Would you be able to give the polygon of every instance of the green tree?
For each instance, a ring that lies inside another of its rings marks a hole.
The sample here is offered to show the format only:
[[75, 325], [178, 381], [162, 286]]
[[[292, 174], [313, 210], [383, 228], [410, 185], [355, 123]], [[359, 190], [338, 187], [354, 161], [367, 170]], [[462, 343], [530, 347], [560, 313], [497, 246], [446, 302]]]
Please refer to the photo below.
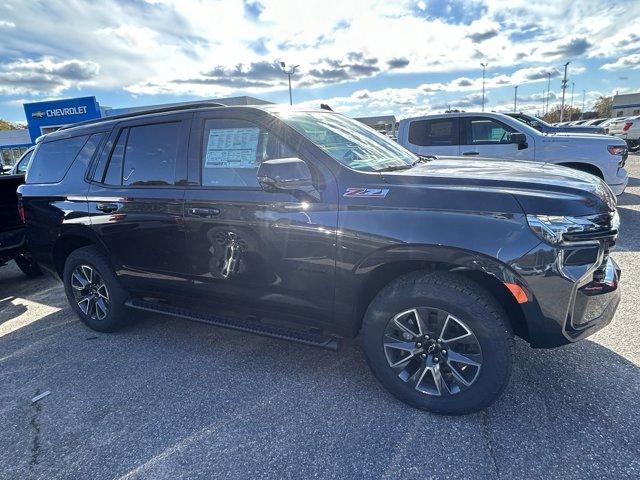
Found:
[[612, 115], [613, 97], [609, 96], [605, 97], [606, 96], [600, 96], [594, 105], [594, 109], [597, 113], [597, 117], [601, 118], [606, 117], [611, 117]]
[[[561, 105], [557, 104], [550, 109], [542, 118], [545, 122], [551, 123], [560, 122], [560, 115]], [[576, 120], [580, 118], [582, 114], [582, 110], [576, 107], [572, 107], [565, 105], [564, 111], [563, 120], [564, 121]]]

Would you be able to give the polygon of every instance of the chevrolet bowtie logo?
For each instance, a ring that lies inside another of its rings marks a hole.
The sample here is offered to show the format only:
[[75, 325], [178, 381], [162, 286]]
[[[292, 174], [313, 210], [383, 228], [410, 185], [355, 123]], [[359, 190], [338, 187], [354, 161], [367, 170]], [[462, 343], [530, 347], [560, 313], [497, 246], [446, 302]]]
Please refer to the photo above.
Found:
[[44, 111], [37, 111], [32, 113], [32, 117], [39, 118], [43, 118], [46, 116], [46, 112]]

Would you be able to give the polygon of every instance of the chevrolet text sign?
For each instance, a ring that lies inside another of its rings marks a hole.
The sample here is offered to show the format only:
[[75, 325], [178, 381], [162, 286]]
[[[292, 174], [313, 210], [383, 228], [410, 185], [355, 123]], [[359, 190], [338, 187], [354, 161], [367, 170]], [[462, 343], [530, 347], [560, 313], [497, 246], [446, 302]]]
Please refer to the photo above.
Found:
[[101, 117], [100, 108], [95, 97], [85, 97], [43, 102], [24, 104], [24, 108], [32, 141], [42, 134], [42, 129], [71, 124]]

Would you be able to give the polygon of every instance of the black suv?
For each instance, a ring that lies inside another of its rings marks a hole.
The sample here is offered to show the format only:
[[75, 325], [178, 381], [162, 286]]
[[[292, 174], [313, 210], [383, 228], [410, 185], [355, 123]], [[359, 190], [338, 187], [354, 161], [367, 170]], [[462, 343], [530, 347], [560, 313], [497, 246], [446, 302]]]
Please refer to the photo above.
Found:
[[368, 364], [385, 387], [406, 403], [435, 412], [457, 414], [479, 410], [494, 401], [507, 385], [512, 368], [515, 333], [535, 347], [556, 347], [585, 337], [608, 324], [620, 300], [619, 270], [608, 254], [617, 237], [618, 221], [615, 198], [605, 183], [591, 175], [546, 163], [420, 158], [360, 123], [329, 111], [300, 111], [271, 107], [221, 107], [195, 105], [85, 123], [49, 134], [38, 142], [26, 181], [19, 189], [26, 218], [29, 247], [40, 264], [63, 280], [69, 302], [83, 322], [96, 331], [112, 331], [124, 325], [133, 310], [145, 310], [334, 349], [338, 338], [361, 335]]

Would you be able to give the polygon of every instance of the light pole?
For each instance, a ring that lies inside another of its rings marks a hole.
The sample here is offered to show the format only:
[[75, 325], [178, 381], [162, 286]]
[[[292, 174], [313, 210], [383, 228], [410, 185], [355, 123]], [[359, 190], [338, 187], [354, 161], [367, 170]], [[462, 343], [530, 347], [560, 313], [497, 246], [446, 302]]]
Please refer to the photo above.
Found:
[[486, 63], [481, 63], [482, 68], [483, 66], [482, 83], [482, 110], [484, 113], [485, 99], [485, 71], [488, 64]]
[[573, 107], [574, 95], [575, 82], [572, 81], [571, 99], [570, 106], [570, 110], [569, 114], [570, 116], [570, 120], [572, 117], [572, 111]]
[[517, 113], [517, 94], [518, 86], [517, 84], [514, 88], [515, 93], [514, 94], [514, 113]]
[[551, 74], [551, 72], [548, 72], [548, 86], [547, 90], [546, 107], [546, 112], [544, 113], [548, 113], [549, 107], [550, 88]]
[[564, 121], [563, 120], [564, 114], [565, 94], [567, 85], [567, 68], [570, 63], [571, 62], [566, 62], [564, 65], [564, 77], [562, 83], [562, 98], [560, 116], [560, 122]]
[[299, 65], [290, 66], [287, 70], [285, 62], [281, 61], [280, 64], [283, 71], [288, 77], [289, 96], [290, 104], [291, 106], [292, 104], [292, 94], [291, 81], [291, 77], [295, 72]]
[[585, 118], [584, 117], [585, 106], [585, 102], [586, 90], [583, 90], [583, 94], [582, 107], [581, 119]]

